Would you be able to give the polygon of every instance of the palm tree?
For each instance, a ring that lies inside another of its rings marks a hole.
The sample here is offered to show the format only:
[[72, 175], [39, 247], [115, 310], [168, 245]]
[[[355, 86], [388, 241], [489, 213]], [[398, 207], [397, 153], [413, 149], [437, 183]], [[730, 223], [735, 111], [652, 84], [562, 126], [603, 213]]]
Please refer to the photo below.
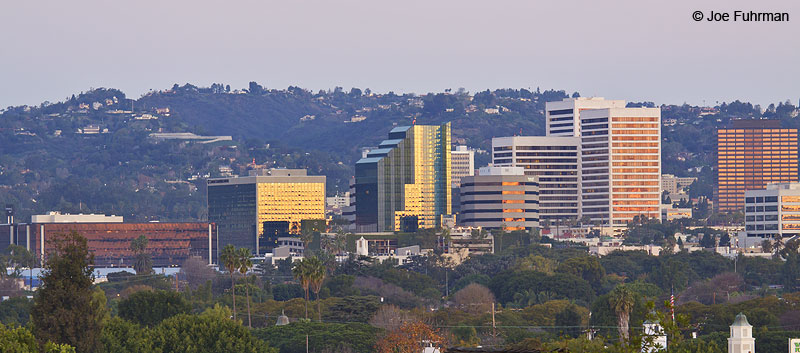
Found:
[[611, 292], [609, 300], [611, 308], [616, 313], [618, 321], [618, 329], [620, 338], [624, 344], [627, 344], [629, 337], [629, 321], [631, 312], [635, 303], [635, 295], [631, 289], [624, 285], [619, 285]]
[[321, 307], [319, 293], [321, 289], [326, 273], [326, 267], [324, 263], [316, 256], [312, 257], [307, 259], [307, 263], [309, 276], [309, 280], [310, 286], [315, 295], [317, 299], [318, 311], [318, 318], [321, 323]]
[[233, 312], [234, 320], [236, 320], [236, 311], [235, 288], [234, 274], [239, 268], [239, 260], [236, 248], [231, 244], [227, 244], [222, 250], [220, 256], [220, 261], [226, 270], [230, 273], [231, 279], [231, 292], [233, 299]]
[[292, 272], [294, 277], [300, 281], [300, 283], [304, 290], [305, 296], [305, 319], [308, 319], [308, 310], [307, 306], [309, 298], [310, 272], [307, 259], [303, 259], [298, 261], [293, 264]]
[[249, 249], [245, 248], [238, 248], [237, 251], [238, 259], [239, 271], [245, 278], [245, 284], [248, 315], [248, 327], [252, 327], [251, 322], [251, 313], [249, 295], [249, 285], [246, 274], [253, 266], [253, 265], [250, 259], [251, 254]]

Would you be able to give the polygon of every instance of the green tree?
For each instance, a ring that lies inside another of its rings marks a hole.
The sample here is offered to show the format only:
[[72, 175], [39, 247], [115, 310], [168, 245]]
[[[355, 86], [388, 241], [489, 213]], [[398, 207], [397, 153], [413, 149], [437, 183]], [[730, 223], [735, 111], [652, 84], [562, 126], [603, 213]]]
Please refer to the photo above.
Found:
[[251, 254], [248, 248], [240, 248], [237, 250], [238, 260], [238, 271], [242, 274], [245, 279], [246, 300], [247, 304], [248, 316], [248, 327], [252, 327], [251, 320], [250, 298], [249, 295], [249, 284], [247, 280], [247, 273], [253, 266], [251, 259], [250, 260]]
[[140, 235], [139, 237], [131, 241], [130, 248], [134, 253], [135, 256], [134, 269], [138, 275], [148, 275], [153, 273], [152, 264], [152, 260], [148, 251], [147, 253], [148, 240], [145, 235]]
[[239, 269], [239, 259], [238, 254], [236, 248], [232, 244], [228, 244], [223, 248], [219, 257], [220, 262], [229, 273], [231, 280], [231, 293], [233, 301], [233, 317], [236, 321], [236, 307], [235, 284], [234, 275]]
[[264, 340], [268, 340], [273, 347], [279, 348], [281, 353], [306, 353], [306, 336], [308, 336], [309, 347], [312, 352], [345, 352], [368, 353], [376, 352], [374, 346], [378, 336], [382, 330], [365, 323], [349, 323], [345, 324], [335, 323], [301, 322], [293, 322], [288, 325], [280, 326], [272, 326], [253, 330], [253, 335]]
[[107, 322], [103, 329], [101, 338], [105, 351], [111, 353], [142, 353], [155, 352], [154, 343], [147, 329], [129, 321], [125, 320], [120, 317], [114, 317]]
[[310, 288], [315, 294], [317, 300], [318, 312], [318, 320], [321, 321], [321, 304], [319, 294], [323, 283], [326, 276], [326, 269], [325, 264], [316, 256], [312, 256], [314, 257], [309, 258], [308, 269], [310, 277], [309, 280]]
[[308, 320], [308, 310], [309, 290], [311, 283], [312, 271], [308, 263], [308, 259], [304, 258], [302, 260], [295, 262], [292, 268], [292, 273], [295, 278], [300, 281], [301, 287], [303, 288], [305, 297], [305, 319]]
[[61, 344], [55, 344], [49, 341], [44, 345], [42, 350], [40, 350], [33, 333], [26, 328], [22, 327], [5, 326], [0, 323], [0, 347], [4, 353], [36, 353], [40, 352], [45, 353], [75, 353], [75, 349], [69, 345]]
[[620, 338], [625, 343], [629, 341], [629, 324], [630, 316], [636, 300], [634, 292], [624, 285], [619, 285], [610, 294], [610, 304], [614, 312], [617, 314], [618, 330]]
[[787, 254], [787, 255], [781, 271], [784, 288], [787, 292], [792, 292], [797, 290], [800, 286], [800, 256], [795, 252], [791, 252]]
[[120, 317], [138, 324], [148, 326], [153, 326], [172, 316], [191, 312], [191, 306], [187, 300], [179, 293], [171, 291], [158, 291], [142, 290], [132, 294], [127, 298], [119, 302], [118, 307]]
[[242, 326], [239, 322], [229, 320], [230, 311], [217, 307], [198, 315], [181, 314], [165, 320], [150, 331], [155, 348], [161, 352], [214, 353], [242, 352], [247, 353], [277, 353], [277, 349], [271, 348], [267, 343], [252, 336], [250, 330]]
[[53, 238], [54, 248], [48, 255], [42, 277], [42, 284], [36, 295], [31, 313], [37, 339], [43, 344], [48, 341], [72, 346], [81, 352], [98, 352], [101, 348], [100, 335], [102, 331], [103, 307], [99, 307], [99, 301], [93, 299], [93, 275], [90, 267], [93, 263], [93, 257], [89, 251], [86, 239], [74, 231], [68, 234], [57, 235]]
[[18, 297], [14, 297], [0, 302], [0, 323], [11, 325], [11, 324], [23, 326], [28, 323], [30, 316], [30, 312], [32, 305], [32, 301], [22, 295]]
[[581, 325], [582, 319], [573, 303], [555, 315], [555, 324], [563, 334], [567, 335], [574, 338], [578, 336], [581, 330]]

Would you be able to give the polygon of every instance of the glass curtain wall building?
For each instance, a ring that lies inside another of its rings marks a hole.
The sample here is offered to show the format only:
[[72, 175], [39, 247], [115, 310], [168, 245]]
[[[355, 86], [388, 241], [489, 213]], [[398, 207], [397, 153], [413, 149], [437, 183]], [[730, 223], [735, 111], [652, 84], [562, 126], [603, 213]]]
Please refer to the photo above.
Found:
[[[208, 208], [209, 220], [218, 225], [220, 249], [229, 243], [237, 247], [245, 247], [262, 254], [276, 245], [274, 236], [269, 236], [275, 233], [273, 225], [286, 223], [289, 234], [300, 234], [302, 221], [325, 219], [325, 176], [308, 176], [305, 170], [273, 169], [266, 175], [253, 175], [246, 177], [208, 179]], [[266, 223], [270, 234], [263, 234]]]
[[441, 225], [441, 216], [452, 214], [451, 152], [450, 123], [440, 125], [418, 125], [398, 127], [391, 130], [387, 139], [356, 163], [355, 190], [356, 199], [355, 220], [355, 232], [399, 231], [417, 228], [433, 228]]

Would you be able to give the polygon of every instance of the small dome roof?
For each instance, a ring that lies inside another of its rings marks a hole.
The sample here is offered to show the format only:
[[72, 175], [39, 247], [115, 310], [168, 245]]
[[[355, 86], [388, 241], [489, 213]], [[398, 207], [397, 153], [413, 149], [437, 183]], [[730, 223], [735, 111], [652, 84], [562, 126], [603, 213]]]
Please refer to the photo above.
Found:
[[277, 319], [276, 326], [288, 325], [289, 323], [289, 319], [285, 314], [283, 310], [282, 309], [282, 313]]
[[751, 326], [747, 320], [746, 316], [742, 313], [740, 312], [735, 318], [734, 323], [730, 326]]

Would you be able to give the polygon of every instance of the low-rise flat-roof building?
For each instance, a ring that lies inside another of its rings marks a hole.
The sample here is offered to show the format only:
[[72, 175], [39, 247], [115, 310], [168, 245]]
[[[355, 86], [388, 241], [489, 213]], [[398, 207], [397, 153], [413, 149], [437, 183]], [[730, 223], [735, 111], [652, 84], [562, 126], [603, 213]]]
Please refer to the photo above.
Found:
[[524, 169], [520, 167], [486, 167], [480, 169], [479, 175], [463, 178], [461, 186], [461, 214], [459, 222], [463, 226], [480, 227], [490, 229], [519, 230], [539, 228], [539, 190], [537, 176], [528, 176], [524, 174]]
[[135, 260], [135, 254], [130, 248], [131, 242], [143, 235], [148, 239], [147, 250], [151, 256], [154, 267], [168, 267], [179, 266], [191, 256], [199, 256], [210, 264], [217, 262], [217, 229], [215, 223], [201, 222], [160, 222], [138, 223], [106, 222], [62, 222], [60, 223], [21, 223], [0, 225], [0, 233], [7, 236], [0, 236], [0, 248], [4, 249], [10, 244], [22, 246], [35, 254], [38, 259], [45, 258], [55, 245], [54, 239], [59, 235], [75, 232], [86, 238], [89, 250], [94, 256], [94, 267], [131, 267]]
[[680, 208], [672, 207], [672, 205], [662, 205], [661, 215], [663, 220], [667, 221], [671, 221], [676, 219], [687, 218], [692, 218], [693, 211], [691, 207], [687, 208]]
[[677, 193], [692, 184], [698, 178], [694, 177], [678, 177], [674, 175], [670, 174], [661, 174], [661, 182], [662, 192], [665, 191], [669, 193]]
[[777, 237], [787, 237], [800, 235], [800, 183], [773, 183], [760, 190], [745, 190], [745, 231], [748, 237], [772, 238]]
[[64, 214], [54, 211], [43, 215], [31, 215], [31, 223], [121, 223], [124, 221], [123, 216], [108, 215], [100, 214]]

